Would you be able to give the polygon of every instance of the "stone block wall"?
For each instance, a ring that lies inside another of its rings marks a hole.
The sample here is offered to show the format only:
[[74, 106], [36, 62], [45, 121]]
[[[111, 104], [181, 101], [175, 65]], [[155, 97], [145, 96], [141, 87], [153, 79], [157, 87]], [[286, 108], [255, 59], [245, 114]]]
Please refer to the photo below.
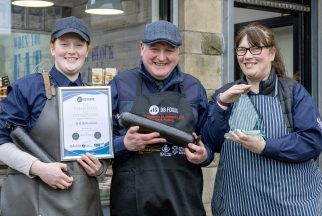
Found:
[[221, 8], [222, 0], [205, 0], [201, 1], [195, 0], [190, 0], [188, 1], [179, 1], [179, 25], [183, 38], [183, 44], [181, 48], [181, 52], [180, 65], [184, 70], [200, 79], [206, 89], [209, 96], [213, 93], [213, 90], [221, 86], [221, 74], [222, 70], [221, 61], [221, 55], [223, 51], [223, 45], [221, 19]]
[[[180, 64], [182, 69], [186, 72], [193, 75], [199, 79], [206, 89], [209, 98], [213, 94], [214, 90], [221, 86], [222, 62], [221, 55], [223, 51], [222, 26], [222, 0], [186, 0], [184, 1], [179, 1], [179, 25], [181, 33], [183, 37], [183, 44], [181, 48]], [[215, 159], [209, 166], [203, 169], [204, 182], [203, 201], [206, 209], [207, 215], [211, 216], [211, 200], [216, 172], [219, 159], [219, 155], [216, 154]]]

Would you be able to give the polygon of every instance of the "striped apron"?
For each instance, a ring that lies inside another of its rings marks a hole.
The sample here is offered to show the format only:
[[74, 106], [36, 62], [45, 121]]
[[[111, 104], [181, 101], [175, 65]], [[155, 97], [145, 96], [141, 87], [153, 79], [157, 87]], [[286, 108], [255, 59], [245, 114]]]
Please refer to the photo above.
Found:
[[[222, 147], [221, 156], [216, 178], [212, 203], [213, 216], [262, 216], [322, 216], [322, 174], [317, 165], [313, 159], [305, 162], [295, 163], [287, 163], [264, 157], [254, 153], [242, 147], [236, 142], [226, 140]], [[233, 109], [229, 122], [232, 129], [239, 129], [250, 130], [259, 129], [264, 131], [266, 137], [273, 138], [278, 138], [289, 133], [283, 119], [280, 102], [275, 90], [275, 96], [255, 95], [241, 97], [239, 101], [235, 103]]]

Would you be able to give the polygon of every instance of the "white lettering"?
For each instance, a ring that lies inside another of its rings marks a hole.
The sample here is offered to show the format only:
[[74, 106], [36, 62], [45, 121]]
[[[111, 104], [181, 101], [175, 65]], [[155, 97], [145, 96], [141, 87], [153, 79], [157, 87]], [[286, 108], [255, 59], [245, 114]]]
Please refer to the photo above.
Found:
[[167, 107], [167, 112], [174, 113], [178, 113], [178, 109], [173, 107]]

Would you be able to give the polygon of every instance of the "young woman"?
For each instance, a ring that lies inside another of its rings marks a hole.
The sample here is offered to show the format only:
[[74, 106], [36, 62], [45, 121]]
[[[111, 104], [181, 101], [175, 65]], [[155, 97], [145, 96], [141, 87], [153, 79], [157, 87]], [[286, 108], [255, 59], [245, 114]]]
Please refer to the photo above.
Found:
[[[1, 107], [0, 120], [0, 160], [9, 166], [9, 175], [2, 186], [1, 195], [1, 215], [85, 215], [102, 215], [97, 181], [96, 176], [103, 172], [103, 165], [98, 159], [89, 154], [83, 156], [77, 161], [60, 163], [58, 109], [55, 88], [62, 86], [82, 86], [83, 84], [80, 73], [89, 51], [90, 43], [89, 29], [83, 20], [73, 17], [57, 19], [52, 31], [50, 47], [55, 63], [48, 76], [39, 73], [28, 75], [16, 81], [8, 87], [8, 96], [0, 102]], [[36, 142], [51, 156], [58, 162], [52, 163], [45, 163], [34, 156], [19, 149], [12, 141], [6, 126], [14, 127], [18, 125], [23, 127]], [[47, 79], [49, 82], [43, 81]]]

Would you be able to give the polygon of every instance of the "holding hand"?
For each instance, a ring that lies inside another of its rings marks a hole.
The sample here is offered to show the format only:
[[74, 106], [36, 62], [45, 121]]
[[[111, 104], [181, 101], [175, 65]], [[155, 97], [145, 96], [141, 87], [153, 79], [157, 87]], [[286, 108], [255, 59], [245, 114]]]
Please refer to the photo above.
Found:
[[86, 155], [82, 155], [80, 159], [77, 160], [77, 161], [84, 169], [89, 176], [97, 176], [101, 174], [102, 174], [103, 170], [103, 166], [99, 159], [95, 157], [91, 154], [90, 153], [86, 153]]
[[32, 164], [30, 171], [30, 174], [40, 177], [42, 181], [49, 185], [51, 187], [55, 189], [67, 189], [72, 186], [73, 181], [73, 177], [67, 175], [65, 172], [67, 172], [67, 165], [63, 163], [45, 163], [38, 160]]
[[138, 133], [139, 129], [139, 126], [134, 126], [129, 128], [124, 138], [124, 144], [126, 149], [130, 151], [138, 151], [143, 150], [146, 146], [147, 145], [151, 144], [164, 143], [166, 142], [166, 139], [160, 137], [160, 135], [158, 132], [148, 133], [146, 134]]
[[185, 149], [185, 154], [189, 162], [196, 164], [199, 164], [203, 162], [207, 159], [208, 155], [207, 151], [203, 143], [200, 139], [198, 139], [196, 134], [194, 132], [193, 135], [197, 141], [195, 145], [194, 143], [189, 143], [187, 147]]
[[244, 134], [244, 133], [239, 130], [235, 130], [237, 131], [229, 131], [229, 136], [226, 138], [229, 140], [234, 141], [238, 143], [243, 147], [257, 154], [261, 154], [263, 151], [266, 145], [266, 143], [262, 136], [258, 135], [253, 136]]
[[217, 103], [221, 106], [223, 106], [223, 104], [230, 104], [236, 102], [239, 98], [241, 94], [249, 92], [251, 88], [251, 85], [241, 84], [237, 84], [239, 85], [234, 85], [224, 92], [219, 94], [217, 99]]

